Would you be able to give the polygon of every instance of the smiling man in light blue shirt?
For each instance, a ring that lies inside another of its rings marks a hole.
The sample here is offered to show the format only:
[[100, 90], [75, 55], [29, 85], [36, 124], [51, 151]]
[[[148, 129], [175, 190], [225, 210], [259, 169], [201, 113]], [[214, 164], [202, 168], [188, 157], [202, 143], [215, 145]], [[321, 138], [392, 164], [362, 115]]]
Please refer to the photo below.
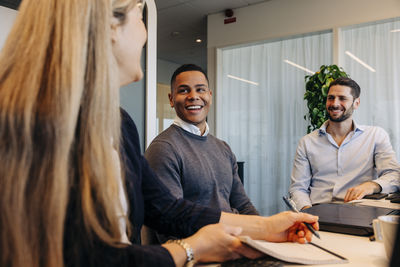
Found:
[[345, 202], [362, 198], [366, 195], [380, 192], [387, 193], [398, 191], [400, 184], [400, 168], [387, 133], [381, 127], [357, 125], [352, 118], [353, 111], [357, 109], [360, 104], [360, 88], [357, 83], [349, 78], [339, 78], [331, 83], [328, 92], [326, 107], [329, 118], [319, 129], [303, 137], [299, 142], [294, 161], [289, 192], [298, 209], [305, 209], [317, 203], [330, 202], [334, 199], [341, 199]]

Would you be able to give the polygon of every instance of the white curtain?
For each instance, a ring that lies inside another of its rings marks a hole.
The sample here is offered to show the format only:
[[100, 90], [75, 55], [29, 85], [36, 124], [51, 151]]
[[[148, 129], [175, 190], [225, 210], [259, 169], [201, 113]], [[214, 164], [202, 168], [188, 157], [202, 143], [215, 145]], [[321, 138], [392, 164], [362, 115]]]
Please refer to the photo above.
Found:
[[[306, 113], [306, 106], [303, 97], [305, 90], [304, 76], [310, 74], [298, 67], [300, 66], [312, 71], [318, 70], [321, 65], [332, 64], [332, 32], [325, 32], [311, 35], [247, 46], [223, 49], [219, 53], [218, 85], [215, 93], [216, 109], [216, 135], [230, 145], [238, 161], [244, 161], [244, 182], [246, 191], [260, 213], [264, 215], [269, 215], [286, 209], [281, 197], [287, 193], [290, 182], [290, 175], [298, 140], [306, 134], [307, 123], [303, 117]], [[297, 68], [287, 62], [299, 65]]]
[[361, 87], [361, 104], [358, 110], [355, 111], [354, 116], [355, 120], [361, 124], [381, 126], [389, 133], [392, 145], [397, 155], [398, 160], [400, 156], [400, 18], [387, 21], [371, 23], [363, 25], [343, 29], [341, 37], [341, 49], [340, 53], [341, 64], [345, 70]]

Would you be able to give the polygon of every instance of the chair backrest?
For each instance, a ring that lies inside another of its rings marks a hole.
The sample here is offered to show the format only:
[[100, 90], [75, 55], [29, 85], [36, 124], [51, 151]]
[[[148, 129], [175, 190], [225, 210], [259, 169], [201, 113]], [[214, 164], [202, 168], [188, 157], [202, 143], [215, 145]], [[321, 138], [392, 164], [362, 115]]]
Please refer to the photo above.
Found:
[[237, 163], [238, 167], [238, 174], [243, 185], [244, 179], [244, 163], [246, 162], [242, 161], [238, 161]]
[[144, 245], [149, 245], [160, 244], [157, 237], [156, 232], [152, 229], [144, 225], [141, 230], [141, 243]]

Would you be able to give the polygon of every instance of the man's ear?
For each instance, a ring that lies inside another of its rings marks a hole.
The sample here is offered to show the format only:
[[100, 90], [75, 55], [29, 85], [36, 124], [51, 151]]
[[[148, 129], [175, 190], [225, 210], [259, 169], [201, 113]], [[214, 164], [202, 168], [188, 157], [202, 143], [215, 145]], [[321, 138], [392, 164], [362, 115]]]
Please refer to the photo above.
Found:
[[210, 90], [210, 101], [209, 101], [211, 106], [212, 103], [212, 98], [213, 100], [212, 91], [213, 90]]
[[171, 108], [175, 107], [174, 106], [173, 97], [172, 98], [172, 93], [168, 93], [168, 96]]
[[359, 107], [360, 103], [360, 98], [359, 98], [355, 99], [355, 100], [353, 104], [353, 109], [355, 110]]

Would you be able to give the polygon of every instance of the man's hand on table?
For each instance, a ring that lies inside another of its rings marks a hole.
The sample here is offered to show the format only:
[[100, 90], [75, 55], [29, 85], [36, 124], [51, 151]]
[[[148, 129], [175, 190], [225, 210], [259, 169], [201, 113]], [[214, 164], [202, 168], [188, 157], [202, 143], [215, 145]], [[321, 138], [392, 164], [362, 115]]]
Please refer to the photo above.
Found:
[[348, 189], [344, 199], [344, 202], [349, 202], [349, 201], [362, 199], [365, 195], [368, 195], [381, 192], [382, 189], [380, 185], [374, 182], [370, 181], [363, 183], [359, 185]]

